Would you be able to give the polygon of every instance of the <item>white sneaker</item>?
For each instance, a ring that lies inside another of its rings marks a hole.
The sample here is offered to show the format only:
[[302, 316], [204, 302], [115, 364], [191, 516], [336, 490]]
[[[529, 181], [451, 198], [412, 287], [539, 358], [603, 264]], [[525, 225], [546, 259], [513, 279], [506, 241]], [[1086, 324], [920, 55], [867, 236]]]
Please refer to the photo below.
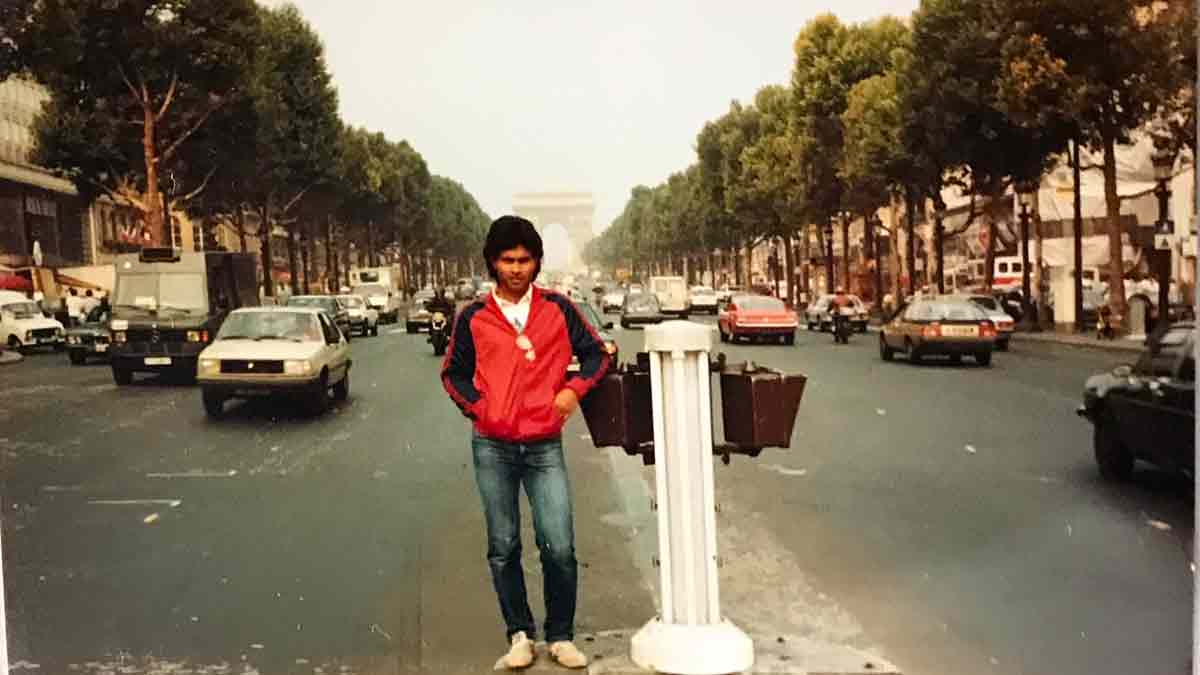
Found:
[[534, 644], [527, 636], [525, 632], [521, 631], [512, 636], [510, 650], [498, 660], [493, 670], [510, 670], [528, 668], [533, 662], [535, 657]]
[[588, 664], [588, 658], [581, 652], [577, 648], [571, 641], [559, 641], [549, 645], [549, 651], [554, 660], [560, 665], [566, 668], [573, 669], [585, 668]]

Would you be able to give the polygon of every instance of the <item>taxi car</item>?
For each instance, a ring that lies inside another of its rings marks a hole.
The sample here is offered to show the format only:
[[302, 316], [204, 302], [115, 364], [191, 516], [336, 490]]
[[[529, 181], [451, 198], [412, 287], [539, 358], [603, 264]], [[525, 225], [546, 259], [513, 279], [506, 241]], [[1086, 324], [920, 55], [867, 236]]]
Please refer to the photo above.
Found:
[[370, 335], [377, 336], [378, 332], [379, 313], [375, 308], [371, 307], [363, 297], [356, 295], [340, 295], [336, 298], [346, 309], [348, 315], [350, 331], [357, 331], [359, 335], [364, 336]]
[[[805, 319], [808, 330], [832, 331], [833, 326], [832, 315], [830, 311], [830, 304], [835, 296], [831, 294], [826, 294], [821, 296], [805, 310]], [[851, 327], [858, 332], [864, 333], [868, 331], [869, 315], [865, 305], [858, 296], [847, 294], [853, 313], [850, 318]]]
[[204, 409], [210, 418], [220, 418], [229, 399], [269, 396], [284, 396], [294, 398], [312, 415], [319, 415], [328, 408], [331, 390], [334, 400], [345, 400], [349, 394], [351, 362], [348, 341], [331, 319], [319, 308], [299, 307], [256, 307], [234, 310], [224, 322], [213, 343], [199, 354], [196, 379], [201, 389]]
[[993, 296], [985, 294], [972, 294], [974, 295], [954, 296], [960, 299], [965, 299], [980, 307], [988, 316], [996, 326], [997, 333], [996, 348], [1001, 351], [1007, 351], [1015, 328], [1015, 319], [1005, 311], [998, 300]]
[[718, 317], [718, 329], [722, 342], [737, 342], [741, 337], [748, 340], [777, 341], [787, 344], [794, 344], [798, 321], [796, 313], [788, 309], [782, 300], [769, 296], [762, 295], [743, 294], [733, 296]]
[[939, 355], [949, 356], [952, 362], [959, 363], [964, 355], [971, 355], [980, 366], [990, 366], [997, 336], [996, 327], [983, 310], [969, 301], [945, 296], [936, 296], [915, 300], [899, 309], [891, 320], [883, 325], [880, 332], [879, 349], [882, 360], [891, 361], [896, 353], [905, 353], [910, 363], [917, 364], [926, 356]]
[[1093, 450], [1100, 474], [1104, 479], [1119, 481], [1131, 478], [1137, 460], [1142, 460], [1194, 479], [1195, 431], [1195, 356], [1196, 342], [1195, 323], [1189, 321], [1177, 323], [1150, 338], [1146, 348], [1134, 366], [1119, 366], [1110, 373], [1095, 375], [1086, 381], [1081, 405], [1076, 412], [1093, 424]]

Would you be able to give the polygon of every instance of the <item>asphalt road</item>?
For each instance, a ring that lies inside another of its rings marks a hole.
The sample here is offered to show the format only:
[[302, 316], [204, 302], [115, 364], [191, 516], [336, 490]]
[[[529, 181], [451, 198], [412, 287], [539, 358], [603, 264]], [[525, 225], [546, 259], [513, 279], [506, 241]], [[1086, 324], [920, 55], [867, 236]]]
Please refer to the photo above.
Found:
[[[97, 672], [123, 664], [251, 665], [263, 672], [463, 673], [488, 671], [505, 644], [485, 564], [482, 520], [468, 453], [469, 428], [435, 381], [439, 361], [422, 337], [382, 329], [378, 338], [354, 339], [351, 399], [315, 420], [268, 402], [239, 405], [220, 423], [205, 419], [197, 389], [150, 379], [118, 390], [105, 366], [69, 367], [63, 354], [38, 355], [0, 371], [0, 458], [10, 663], [40, 664], [40, 673]], [[796, 346], [719, 345], [731, 359], [753, 361], [810, 376], [792, 446], [717, 469], [723, 611], [754, 636], [850, 645], [914, 673], [1186, 673], [1191, 653], [1192, 485], [1145, 467], [1128, 486], [1101, 482], [1091, 459], [1090, 427], [1072, 414], [1085, 376], [1121, 362], [1120, 355], [1019, 344], [988, 367], [881, 363], [871, 334], [836, 347], [830, 336], [801, 333]], [[619, 451], [593, 449], [577, 417], [565, 435], [572, 472], [581, 578], [578, 632], [635, 629], [655, 613], [653, 470]], [[535, 615], [542, 615], [538, 563], [527, 527], [526, 564]], [[624, 355], [641, 347], [641, 331], [616, 331]]]

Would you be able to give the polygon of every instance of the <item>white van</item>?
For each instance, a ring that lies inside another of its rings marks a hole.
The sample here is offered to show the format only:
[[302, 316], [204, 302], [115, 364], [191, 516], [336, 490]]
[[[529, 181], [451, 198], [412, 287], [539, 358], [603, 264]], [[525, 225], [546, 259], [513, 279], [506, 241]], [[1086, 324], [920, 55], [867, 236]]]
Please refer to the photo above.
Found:
[[664, 314], [673, 314], [686, 318], [690, 312], [690, 296], [686, 280], [682, 277], [674, 276], [650, 277], [649, 288], [650, 292], [654, 293], [658, 299], [661, 310]]
[[58, 320], [45, 317], [40, 306], [21, 293], [10, 291], [0, 291], [0, 340], [8, 349], [19, 350], [40, 346], [52, 347], [61, 351], [65, 346], [65, 328]]

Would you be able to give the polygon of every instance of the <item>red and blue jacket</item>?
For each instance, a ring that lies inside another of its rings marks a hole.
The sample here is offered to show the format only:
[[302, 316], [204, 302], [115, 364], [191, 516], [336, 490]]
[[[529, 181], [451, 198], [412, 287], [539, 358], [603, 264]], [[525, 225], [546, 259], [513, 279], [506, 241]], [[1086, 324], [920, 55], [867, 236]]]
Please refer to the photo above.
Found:
[[[560, 436], [564, 421], [553, 405], [556, 395], [565, 388], [573, 389], [580, 399], [605, 375], [611, 360], [603, 341], [566, 296], [534, 286], [529, 314], [523, 333], [532, 344], [532, 350], [522, 349], [517, 343], [519, 335], [491, 295], [468, 306], [457, 318], [442, 368], [442, 385], [467, 417], [473, 419], [476, 432], [481, 436], [506, 442], [531, 442]], [[567, 372], [574, 355], [580, 364], [579, 372]]]

